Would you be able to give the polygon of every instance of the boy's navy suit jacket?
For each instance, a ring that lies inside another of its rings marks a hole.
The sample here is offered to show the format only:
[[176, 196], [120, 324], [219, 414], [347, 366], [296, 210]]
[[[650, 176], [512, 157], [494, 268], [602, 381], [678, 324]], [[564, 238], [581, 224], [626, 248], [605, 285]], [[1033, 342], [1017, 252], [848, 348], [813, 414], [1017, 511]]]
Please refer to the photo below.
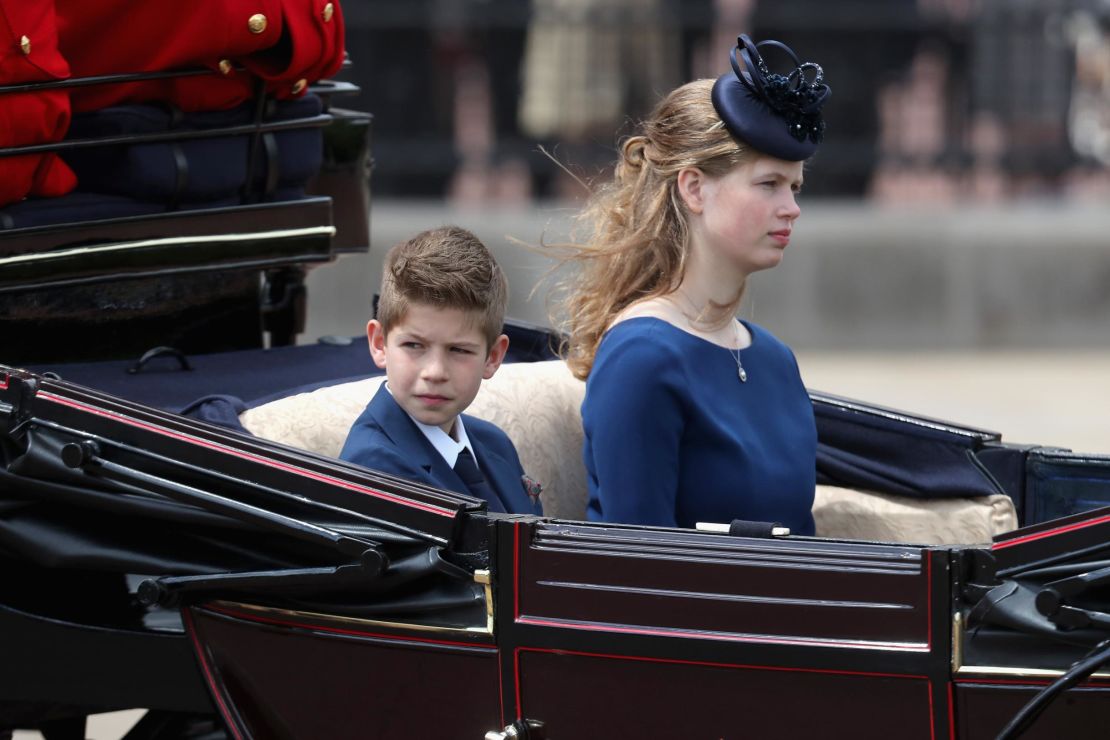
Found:
[[[388, 391], [383, 383], [369, 404], [352, 426], [339, 458], [370, 468], [466, 495], [473, 495], [465, 484]], [[523, 470], [514, 445], [505, 433], [494, 424], [464, 414], [465, 428], [479, 464], [498, 500], [488, 502], [488, 511], [542, 515], [542, 506], [528, 495]]]

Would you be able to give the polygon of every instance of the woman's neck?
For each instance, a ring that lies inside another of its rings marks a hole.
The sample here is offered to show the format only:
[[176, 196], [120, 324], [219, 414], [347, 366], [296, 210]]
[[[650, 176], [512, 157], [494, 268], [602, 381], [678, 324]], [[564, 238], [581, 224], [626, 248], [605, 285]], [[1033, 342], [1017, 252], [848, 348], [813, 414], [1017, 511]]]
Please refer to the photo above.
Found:
[[700, 337], [729, 348], [743, 348], [751, 342], [746, 328], [735, 321], [735, 315], [744, 286], [746, 276], [731, 263], [712, 258], [705, 250], [697, 248], [695, 237], [685, 265], [683, 278], [677, 288], [669, 293], [635, 302], [620, 312], [609, 326], [634, 317], [649, 316], [659, 318]]
[[685, 281], [674, 292], [633, 303], [615, 318], [614, 324], [628, 319], [647, 316], [661, 319], [687, 332], [729, 349], [742, 349], [750, 345], [751, 340], [748, 329], [734, 319], [735, 301], [711, 303], [703, 297], [692, 297], [686, 292]]
[[695, 328], [712, 331], [729, 325], [735, 314], [747, 277], [730, 264], [722, 264], [720, 260], [709, 259], [703, 250], [693, 249], [687, 262], [684, 276], [674, 295], [683, 306], [683, 311], [690, 317]]

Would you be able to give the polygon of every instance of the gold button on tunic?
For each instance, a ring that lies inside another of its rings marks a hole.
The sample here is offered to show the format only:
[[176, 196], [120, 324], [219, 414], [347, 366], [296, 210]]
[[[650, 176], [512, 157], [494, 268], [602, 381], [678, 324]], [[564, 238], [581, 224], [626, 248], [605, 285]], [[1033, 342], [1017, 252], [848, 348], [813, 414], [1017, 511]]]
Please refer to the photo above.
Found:
[[251, 33], [255, 34], [259, 34], [265, 31], [268, 22], [266, 16], [262, 14], [253, 14], [248, 21], [248, 27]]

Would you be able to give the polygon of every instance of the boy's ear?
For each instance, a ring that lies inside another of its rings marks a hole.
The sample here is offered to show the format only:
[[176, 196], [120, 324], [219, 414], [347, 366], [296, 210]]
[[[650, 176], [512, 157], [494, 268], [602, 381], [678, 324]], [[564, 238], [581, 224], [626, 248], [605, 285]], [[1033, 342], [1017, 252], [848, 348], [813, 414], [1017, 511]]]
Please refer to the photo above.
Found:
[[502, 334], [493, 343], [488, 354], [483, 374], [483, 379], [490, 379], [496, 372], [504, 360], [509, 344], [509, 339], [506, 335]]
[[685, 167], [679, 171], [676, 181], [679, 194], [686, 207], [691, 213], [700, 214], [704, 208], [704, 194], [703, 190], [706, 178], [705, 174], [699, 169], [695, 167]]
[[386, 337], [384, 329], [380, 321], [373, 319], [367, 323], [367, 334], [370, 354], [377, 367], [385, 369], [386, 365], [386, 358], [385, 347]]

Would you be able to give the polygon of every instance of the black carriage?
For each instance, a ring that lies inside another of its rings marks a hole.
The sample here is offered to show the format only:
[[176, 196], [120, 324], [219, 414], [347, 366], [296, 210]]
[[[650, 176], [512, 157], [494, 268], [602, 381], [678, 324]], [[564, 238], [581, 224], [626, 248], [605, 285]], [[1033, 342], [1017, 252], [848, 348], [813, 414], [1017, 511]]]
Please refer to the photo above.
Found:
[[[314, 453], [172, 414], [66, 382], [6, 367], [0, 375], [4, 494], [0, 514], [2, 683], [0, 717], [7, 726], [81, 727], [86, 713], [134, 707], [151, 710], [130, 737], [189, 737], [200, 721], [221, 725], [229, 738], [434, 737], [607, 737], [990, 737], [1095, 647], [1063, 693], [1032, 726], [1028, 737], [1101, 737], [1110, 708], [1110, 685], [1094, 671], [1106, 660], [1109, 509], [1090, 509], [1110, 497], [1110, 459], [1002, 443], [996, 435], [814, 394], [825, 457], [857, 453], [863, 437], [877, 459], [917, 457], [923, 468], [904, 480], [959, 476], [960, 459], [981, 470], [1021, 507], [1026, 526], [979, 546], [929, 545], [624, 526], [487, 513], [481, 501], [416, 485]], [[1037, 522], [1045, 505], [1079, 512]], [[826, 473], [851, 477], [849, 468], [826, 464]]]

